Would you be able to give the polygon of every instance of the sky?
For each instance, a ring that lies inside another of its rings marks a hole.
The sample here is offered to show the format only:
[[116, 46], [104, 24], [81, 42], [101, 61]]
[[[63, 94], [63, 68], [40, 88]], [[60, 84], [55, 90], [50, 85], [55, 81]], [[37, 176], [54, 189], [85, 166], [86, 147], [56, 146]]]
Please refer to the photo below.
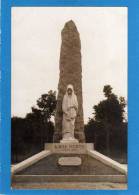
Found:
[[127, 99], [127, 7], [13, 7], [12, 10], [12, 76], [12, 116], [25, 117], [27, 113], [31, 112], [31, 107], [36, 105], [36, 101], [42, 94], [46, 93], [50, 90], [57, 90], [59, 78], [59, 64], [61, 41], [61, 31], [67, 21], [72, 20], [74, 21], [79, 32], [81, 41], [82, 67], [83, 104], [84, 118], [85, 124], [88, 120], [88, 118], [92, 116], [93, 110], [93, 106], [97, 104], [104, 99], [103, 90], [104, 85], [108, 84], [112, 86], [113, 92], [119, 96], [123, 96]]

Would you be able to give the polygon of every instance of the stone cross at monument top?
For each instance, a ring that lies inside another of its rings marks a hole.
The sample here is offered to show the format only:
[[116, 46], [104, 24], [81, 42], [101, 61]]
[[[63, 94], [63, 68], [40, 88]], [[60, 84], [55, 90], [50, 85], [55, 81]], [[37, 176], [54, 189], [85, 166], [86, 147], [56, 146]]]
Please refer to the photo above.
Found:
[[62, 40], [60, 58], [60, 66], [59, 64], [60, 74], [58, 88], [57, 106], [56, 108], [55, 123], [54, 142], [57, 143], [61, 140], [62, 136], [62, 115], [63, 117], [62, 108], [62, 103], [65, 92], [68, 84], [72, 84], [74, 88], [74, 90], [78, 100], [78, 112], [75, 123], [75, 138], [79, 140], [79, 142], [85, 142], [84, 129], [83, 112], [83, 108], [82, 87], [82, 77], [81, 56], [81, 44], [80, 40], [79, 33], [74, 22], [70, 19], [65, 25], [61, 33]]

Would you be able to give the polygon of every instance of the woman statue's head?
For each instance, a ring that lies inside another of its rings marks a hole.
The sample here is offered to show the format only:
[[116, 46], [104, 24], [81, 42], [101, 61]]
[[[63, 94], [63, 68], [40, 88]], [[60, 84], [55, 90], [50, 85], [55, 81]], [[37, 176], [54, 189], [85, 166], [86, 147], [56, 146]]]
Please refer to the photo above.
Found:
[[72, 95], [73, 91], [73, 87], [70, 83], [67, 87], [67, 93], [68, 95]]

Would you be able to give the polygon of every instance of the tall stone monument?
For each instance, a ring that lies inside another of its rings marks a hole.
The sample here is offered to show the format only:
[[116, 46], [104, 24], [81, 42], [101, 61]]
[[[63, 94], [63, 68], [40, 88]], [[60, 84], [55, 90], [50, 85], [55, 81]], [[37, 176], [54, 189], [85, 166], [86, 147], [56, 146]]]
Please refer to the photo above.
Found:
[[[15, 188], [15, 184], [19, 184], [20, 188], [22, 183], [28, 187], [30, 182], [31, 188], [32, 188], [34, 182], [36, 188], [36, 183], [43, 186], [47, 183], [64, 182], [69, 182], [69, 186], [71, 182], [93, 182], [115, 182], [122, 183], [127, 182], [127, 168], [124, 167], [119, 163], [103, 155], [94, 149], [93, 143], [85, 143], [84, 129], [83, 116], [83, 110], [82, 103], [83, 105], [82, 94], [82, 79], [81, 56], [81, 48], [79, 34], [73, 20], [66, 23], [62, 32], [62, 41], [60, 59], [60, 77], [59, 79], [57, 104], [55, 120], [56, 126], [54, 136], [54, 143], [45, 143], [44, 150], [21, 162], [13, 166], [11, 170], [12, 183]], [[64, 190], [65, 186], [66, 185], [62, 184]]]
[[74, 88], [75, 93], [77, 97], [78, 103], [78, 111], [75, 123], [75, 127], [74, 134], [75, 138], [80, 142], [85, 142], [84, 129], [83, 113], [83, 109], [82, 86], [82, 77], [81, 56], [81, 44], [79, 34], [74, 22], [71, 20], [65, 24], [61, 34], [62, 38], [61, 50], [60, 57], [60, 66], [59, 64], [60, 74], [58, 88], [57, 106], [56, 109], [55, 123], [54, 142], [57, 143], [62, 139], [62, 119], [63, 115], [62, 108], [62, 103], [64, 95], [66, 92], [67, 85], [71, 84]]

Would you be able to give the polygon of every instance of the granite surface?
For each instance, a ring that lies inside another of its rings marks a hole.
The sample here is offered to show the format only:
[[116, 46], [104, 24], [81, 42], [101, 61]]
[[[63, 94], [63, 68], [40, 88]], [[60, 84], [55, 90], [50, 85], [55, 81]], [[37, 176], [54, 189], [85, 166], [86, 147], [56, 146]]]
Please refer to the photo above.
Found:
[[65, 25], [62, 31], [61, 36], [62, 40], [60, 56], [59, 68], [60, 72], [59, 78], [58, 91], [57, 103], [55, 121], [55, 123], [54, 142], [58, 143], [60, 139], [61, 141], [62, 135], [62, 103], [63, 97], [66, 91], [66, 88], [68, 84], [72, 84], [74, 88], [75, 93], [77, 96], [78, 103], [79, 105], [77, 117], [75, 123], [75, 138], [79, 140], [79, 142], [85, 142], [84, 127], [83, 115], [83, 111], [82, 84], [82, 76], [81, 55], [81, 45], [79, 33], [76, 27], [74, 22], [70, 19]]
[[[73, 154], [52, 154], [48, 156], [34, 164], [23, 170], [17, 173], [19, 175], [73, 175], [71, 174], [76, 175], [123, 175], [120, 172], [108, 166], [86, 154], [79, 154], [81, 155]], [[80, 157], [82, 161], [82, 164], [79, 166], [62, 166], [58, 164], [58, 159], [61, 157]]]

